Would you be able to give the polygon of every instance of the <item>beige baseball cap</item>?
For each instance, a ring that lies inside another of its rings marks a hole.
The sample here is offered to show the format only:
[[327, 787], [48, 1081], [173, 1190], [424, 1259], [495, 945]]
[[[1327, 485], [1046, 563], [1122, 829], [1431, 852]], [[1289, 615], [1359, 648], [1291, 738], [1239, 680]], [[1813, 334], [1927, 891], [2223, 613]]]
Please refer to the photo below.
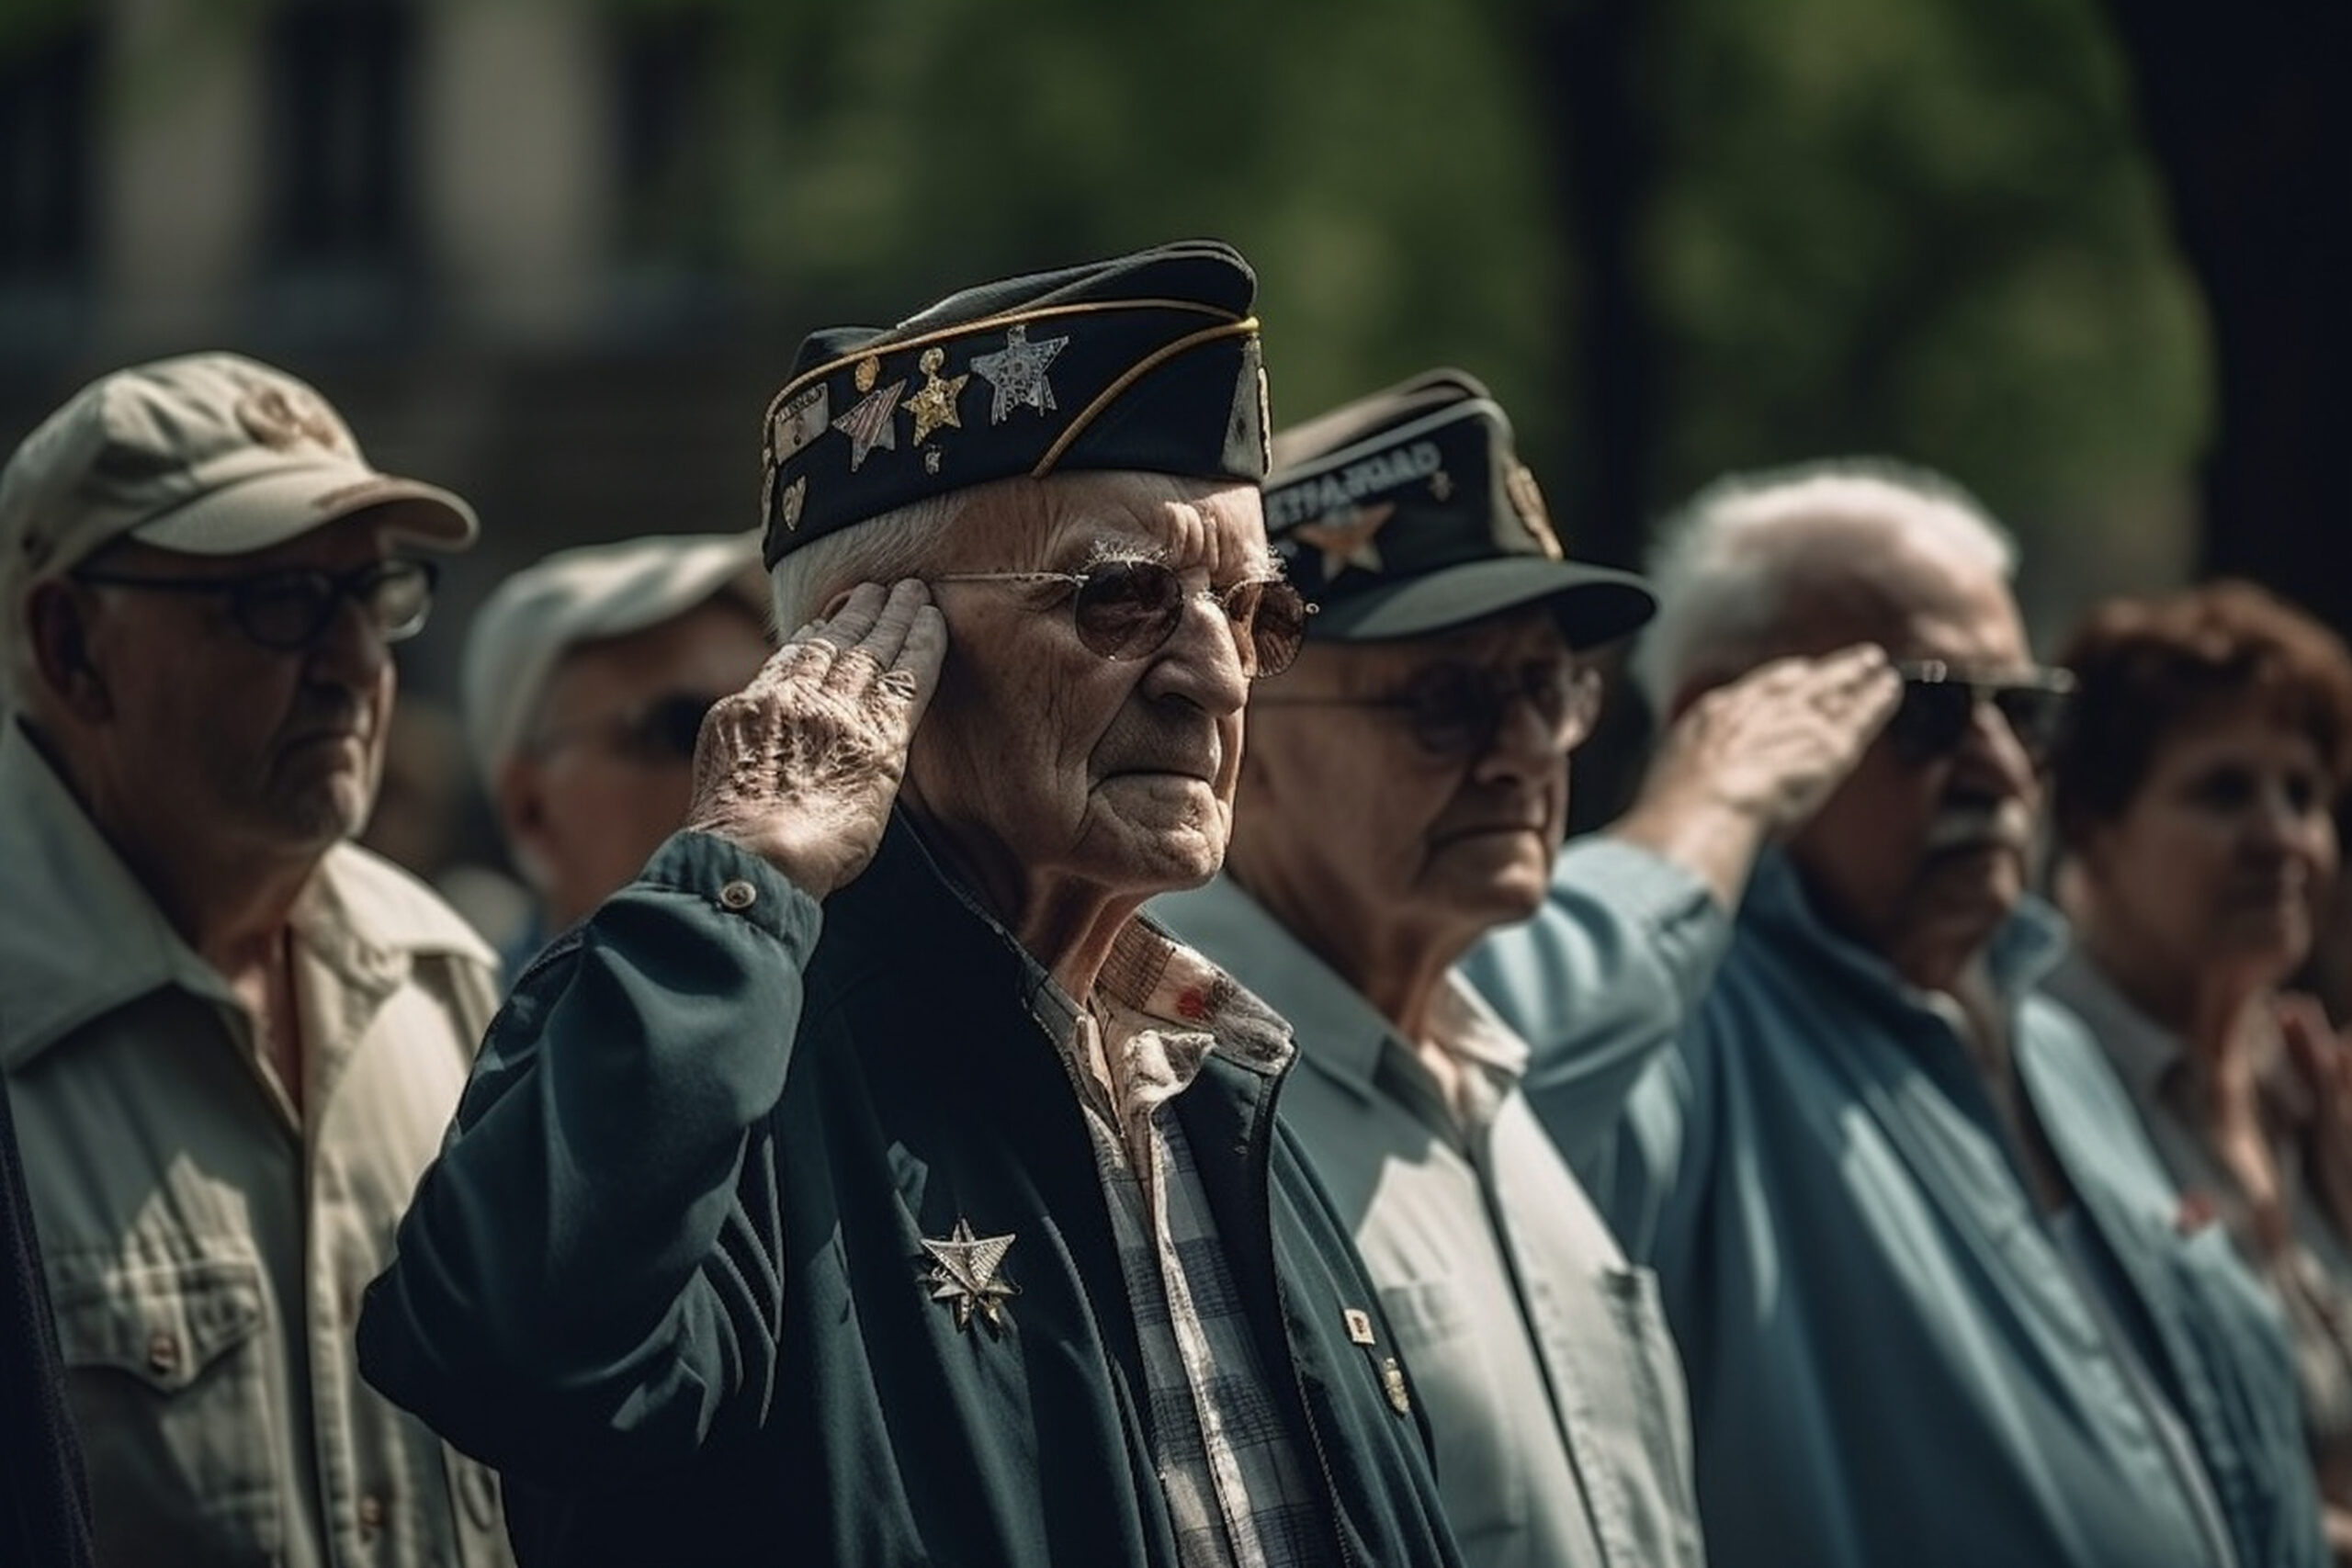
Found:
[[642, 631], [684, 614], [724, 592], [733, 592], [756, 614], [766, 611], [767, 578], [761, 565], [761, 534], [756, 530], [741, 534], [651, 536], [558, 551], [507, 579], [482, 604], [469, 626], [459, 680], [469, 749], [483, 779], [492, 788], [507, 760], [524, 744], [548, 681], [566, 650], [579, 644]]
[[31, 584], [61, 575], [119, 536], [188, 554], [228, 557], [263, 549], [363, 509], [385, 505], [389, 525], [417, 543], [448, 550], [468, 547], [480, 526], [471, 506], [447, 490], [374, 470], [335, 410], [310, 386], [283, 371], [233, 354], [213, 352], [160, 360], [113, 372], [85, 386], [23, 440], [0, 473], [0, 611], [14, 615]]

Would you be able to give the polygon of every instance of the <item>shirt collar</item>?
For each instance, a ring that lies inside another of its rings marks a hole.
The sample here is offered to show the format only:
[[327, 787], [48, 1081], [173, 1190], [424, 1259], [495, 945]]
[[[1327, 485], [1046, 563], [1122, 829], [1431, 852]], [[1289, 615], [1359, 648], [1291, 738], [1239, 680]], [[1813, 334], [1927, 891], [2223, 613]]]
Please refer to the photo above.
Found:
[[[1877, 953], [1838, 933], [1820, 919], [1799, 874], [1785, 852], [1775, 846], [1759, 856], [1742, 908], [1742, 917], [1826, 957], [1852, 978], [1917, 1002], [1917, 993]], [[2053, 908], [2031, 894], [2024, 896], [1989, 940], [1984, 953], [1985, 976], [2001, 1002], [2013, 1010], [2063, 957], [2068, 942], [2065, 922]]]
[[[6, 864], [19, 918], [0, 922], [0, 1015], [7, 1019], [0, 1066], [15, 1070], [74, 1029], [153, 990], [172, 986], [234, 1010], [242, 1006], [224, 979], [180, 937], [85, 811], [14, 715], [0, 716], [0, 864]], [[455, 953], [488, 967], [496, 962], [487, 945], [445, 904], [403, 872], [353, 846], [337, 844], [324, 858], [288, 917], [299, 946], [345, 981], [355, 996], [378, 996], [400, 983], [415, 953]]]
[[2165, 1089], [2185, 1059], [2186, 1047], [2178, 1036], [2156, 1024], [2122, 995], [2079, 951], [2069, 953], [2049, 976], [2043, 987], [2051, 996], [2078, 1016], [2100, 1043], [2134, 1101], [2144, 1108], [2165, 1102]]
[[[1385, 1016], [1230, 877], [1221, 874], [1200, 888], [1164, 896], [1149, 905], [1149, 912], [1186, 940], [1228, 963], [1235, 976], [1290, 1022], [1302, 1051], [1318, 1069], [1371, 1099], [1386, 1052], [1412, 1053]], [[1482, 1080], [1498, 1104], [1524, 1073], [1530, 1048], [1454, 970], [1447, 975], [1436, 998], [1432, 1023], [1445, 1046]]]

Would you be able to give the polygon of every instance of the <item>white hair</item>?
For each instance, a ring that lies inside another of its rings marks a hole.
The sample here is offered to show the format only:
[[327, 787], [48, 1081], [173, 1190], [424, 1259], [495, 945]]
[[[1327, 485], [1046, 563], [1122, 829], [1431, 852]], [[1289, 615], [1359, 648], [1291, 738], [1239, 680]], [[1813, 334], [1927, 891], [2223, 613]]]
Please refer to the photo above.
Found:
[[1858, 561], [1887, 561], [1906, 550], [2009, 581], [2018, 558], [2013, 537], [1962, 487], [1929, 470], [1881, 458], [1845, 458], [1727, 476], [1707, 486], [1661, 524], [1646, 568], [1660, 607], [1631, 657], [1633, 678], [1662, 722], [1695, 682], [1727, 680], [1782, 650], [1794, 629], [1786, 624], [1792, 602], [1806, 585], [1857, 571]]
[[944, 539], [965, 509], [966, 492], [950, 492], [923, 498], [836, 531], [783, 557], [770, 570], [770, 583], [777, 638], [786, 638], [818, 615], [832, 597], [865, 581], [888, 584], [906, 577], [923, 577], [942, 552]]

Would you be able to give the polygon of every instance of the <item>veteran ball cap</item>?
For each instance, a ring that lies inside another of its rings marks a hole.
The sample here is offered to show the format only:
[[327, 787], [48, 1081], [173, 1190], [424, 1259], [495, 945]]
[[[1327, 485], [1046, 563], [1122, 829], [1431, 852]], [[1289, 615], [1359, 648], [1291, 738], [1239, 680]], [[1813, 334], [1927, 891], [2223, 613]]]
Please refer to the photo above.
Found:
[[1264, 390], [1251, 269], [1237, 252], [1217, 241], [1189, 241], [1070, 268], [989, 283], [957, 293], [888, 329], [837, 328], [812, 333], [800, 346], [793, 375], [769, 405], [763, 431], [764, 562], [769, 565], [808, 541], [926, 497], [1012, 476], [1111, 469], [1257, 483], [1268, 466]]
[[1650, 619], [1657, 603], [1643, 580], [1631, 574], [1567, 561], [1532, 474], [1516, 457], [1510, 420], [1477, 379], [1459, 370], [1436, 369], [1327, 412], [1276, 435], [1264, 497], [1266, 532], [1292, 582], [1320, 609], [1306, 627], [1311, 639], [1368, 641], [1429, 635], [1541, 601], [1550, 603], [1571, 646], [1587, 649], [1625, 636]]
[[151, 362], [110, 373], [85, 386], [25, 438], [0, 474], [0, 611], [14, 614], [21, 595], [33, 582], [62, 575], [120, 535], [189, 555], [237, 555], [263, 549], [366, 508], [383, 506], [388, 527], [417, 543], [452, 550], [470, 544], [479, 527], [471, 507], [445, 489], [379, 472], [368, 464], [344, 420], [311, 387], [281, 370], [231, 353], [202, 353]]

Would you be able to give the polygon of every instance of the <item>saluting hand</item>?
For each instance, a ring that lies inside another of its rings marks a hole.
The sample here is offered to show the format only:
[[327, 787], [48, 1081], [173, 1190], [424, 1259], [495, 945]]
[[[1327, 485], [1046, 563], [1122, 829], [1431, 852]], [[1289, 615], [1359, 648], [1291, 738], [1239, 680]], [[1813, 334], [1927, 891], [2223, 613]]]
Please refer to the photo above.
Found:
[[873, 582], [859, 584], [832, 618], [811, 621], [785, 642], [743, 690], [714, 705], [699, 733], [687, 827], [730, 839], [766, 860], [799, 887], [820, 899], [861, 873], [877, 848], [906, 768], [910, 740], [936, 684], [948, 642], [944, 622], [922, 581], [904, 579], [888, 591]]
[[1803, 824], [1849, 774], [1900, 700], [1902, 684], [1883, 649], [1864, 643], [1823, 657], [1778, 659], [1699, 697], [1667, 730], [1634, 805], [1610, 831], [1690, 869], [1708, 884], [1721, 907], [1736, 909], [1756, 855], [1765, 842]]

